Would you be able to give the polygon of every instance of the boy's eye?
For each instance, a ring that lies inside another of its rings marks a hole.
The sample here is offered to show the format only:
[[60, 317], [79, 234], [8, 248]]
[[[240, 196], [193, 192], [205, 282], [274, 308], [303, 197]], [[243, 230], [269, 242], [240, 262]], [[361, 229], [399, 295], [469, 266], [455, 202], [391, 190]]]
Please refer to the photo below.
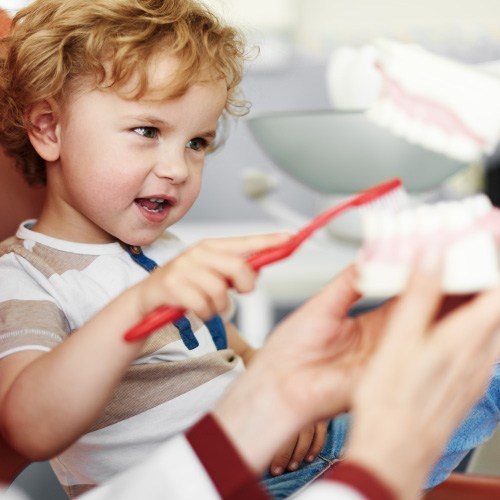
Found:
[[207, 146], [207, 142], [205, 139], [197, 137], [197, 138], [192, 139], [188, 142], [186, 147], [192, 149], [196, 151], [203, 149]]
[[133, 130], [140, 135], [144, 137], [149, 139], [153, 139], [157, 138], [158, 132], [158, 130], [154, 127], [137, 127], [133, 129]]

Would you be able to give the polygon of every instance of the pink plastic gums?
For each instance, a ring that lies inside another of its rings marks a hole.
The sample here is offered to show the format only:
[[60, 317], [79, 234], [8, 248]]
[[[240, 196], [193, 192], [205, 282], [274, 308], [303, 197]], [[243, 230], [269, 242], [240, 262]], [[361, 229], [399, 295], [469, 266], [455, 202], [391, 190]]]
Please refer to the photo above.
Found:
[[451, 110], [435, 101], [407, 93], [396, 81], [389, 78], [381, 68], [379, 68], [383, 79], [382, 93], [381, 97], [389, 99], [412, 119], [416, 119], [424, 123], [434, 124], [443, 131], [449, 134], [459, 134], [468, 137], [481, 146], [487, 144], [486, 140], [469, 130], [459, 118]]

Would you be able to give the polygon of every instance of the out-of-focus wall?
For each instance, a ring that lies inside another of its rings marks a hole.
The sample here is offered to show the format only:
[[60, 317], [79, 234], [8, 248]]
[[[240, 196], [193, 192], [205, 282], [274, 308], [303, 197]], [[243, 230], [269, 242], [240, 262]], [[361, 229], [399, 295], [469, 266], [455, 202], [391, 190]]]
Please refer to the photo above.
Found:
[[423, 0], [416, 1], [398, 0], [254, 0], [205, 0], [206, 3], [216, 8], [231, 21], [237, 23], [251, 31], [265, 32], [269, 31], [286, 33], [305, 49], [317, 53], [329, 49], [333, 44], [346, 43], [364, 43], [377, 36], [386, 36], [415, 41], [427, 41], [436, 44], [457, 44], [484, 43], [486, 39], [500, 40], [500, 3], [496, 0]]
[[[251, 115], [276, 111], [317, 110], [331, 108], [325, 76], [328, 57], [332, 51], [341, 45], [359, 46], [370, 42], [374, 37], [385, 36], [418, 43], [436, 52], [468, 62], [476, 63], [500, 59], [500, 0], [494, 0], [294, 0], [203, 0], [225, 17], [245, 29], [251, 43], [261, 46], [260, 56], [250, 65], [242, 86], [246, 96], [252, 103]], [[257, 168], [278, 176], [279, 186], [273, 197], [309, 217], [317, 212], [318, 194], [292, 179], [270, 160], [252, 137], [244, 118], [231, 129], [228, 142], [221, 150], [207, 158], [201, 195], [185, 219], [189, 221], [251, 220], [268, 218], [257, 205], [245, 197], [242, 177], [246, 169]], [[19, 8], [31, 0], [0, 0], [0, 7]]]

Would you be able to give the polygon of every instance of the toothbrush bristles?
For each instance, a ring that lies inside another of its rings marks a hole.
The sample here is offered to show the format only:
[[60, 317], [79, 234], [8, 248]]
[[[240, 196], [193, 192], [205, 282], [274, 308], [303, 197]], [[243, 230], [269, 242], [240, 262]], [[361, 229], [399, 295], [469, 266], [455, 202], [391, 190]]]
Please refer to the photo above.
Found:
[[410, 202], [410, 198], [404, 188], [399, 187], [378, 198], [375, 198], [370, 202], [360, 205], [359, 208], [362, 212], [374, 210], [385, 210], [394, 212], [400, 210], [409, 206]]

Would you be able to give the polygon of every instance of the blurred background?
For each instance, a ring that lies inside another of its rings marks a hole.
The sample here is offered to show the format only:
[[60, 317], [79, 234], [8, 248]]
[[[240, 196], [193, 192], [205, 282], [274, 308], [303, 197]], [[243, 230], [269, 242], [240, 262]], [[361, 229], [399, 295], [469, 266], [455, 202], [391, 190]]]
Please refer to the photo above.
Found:
[[[256, 48], [256, 57], [249, 65], [241, 88], [252, 106], [249, 116], [231, 123], [227, 144], [207, 158], [201, 195], [188, 215], [171, 229], [189, 243], [210, 236], [223, 236], [281, 229], [294, 229], [314, 216], [338, 194], [331, 189], [326, 193], [286, 172], [287, 165], [275, 163], [251, 130], [249, 120], [272, 114], [301, 114], [364, 109], [375, 96], [379, 83], [371, 65], [371, 42], [380, 36], [417, 44], [433, 52], [468, 64], [485, 65], [495, 70], [500, 60], [500, 2], [496, 0], [312, 0], [204, 0], [228, 21], [237, 25], [245, 32], [250, 45]], [[318, 289], [336, 273], [355, 259], [360, 240], [355, 235], [332, 231], [307, 245], [290, 259], [262, 271], [257, 291], [247, 296], [237, 298], [237, 325], [253, 344], [259, 345], [276, 322]], [[473, 165], [459, 165], [455, 172], [432, 189], [434, 196], [461, 196], [484, 190], [496, 204], [500, 204], [500, 156], [496, 153]], [[293, 142], [308, 152], [303, 168], [306, 173], [318, 170], [318, 157], [329, 156], [331, 166], [321, 166], [320, 174], [334, 183], [349, 175], [349, 158], [339, 158], [331, 141], [325, 139], [312, 128], [291, 138]], [[21, 475], [16, 483], [31, 494], [34, 500], [57, 500], [66, 496], [54, 482], [45, 464], [36, 464]], [[0, 182], [11, 187], [11, 196], [27, 191], [17, 177], [0, 169]], [[0, 0], [0, 6], [12, 15], [31, 0]], [[361, 133], [353, 129], [349, 139], [353, 149], [362, 149], [365, 144]], [[362, 166], [368, 174], [376, 167], [376, 157]], [[341, 69], [341, 83], [332, 77], [333, 67]], [[444, 158], [434, 158], [437, 170], [448, 161]], [[14, 231], [2, 215], [2, 230]], [[410, 150], [402, 161], [408, 163], [415, 161]], [[0, 199], [4, 214], [8, 208], [8, 198]], [[43, 193], [37, 192], [34, 198], [40, 200]], [[25, 217], [36, 217], [36, 212]]]

